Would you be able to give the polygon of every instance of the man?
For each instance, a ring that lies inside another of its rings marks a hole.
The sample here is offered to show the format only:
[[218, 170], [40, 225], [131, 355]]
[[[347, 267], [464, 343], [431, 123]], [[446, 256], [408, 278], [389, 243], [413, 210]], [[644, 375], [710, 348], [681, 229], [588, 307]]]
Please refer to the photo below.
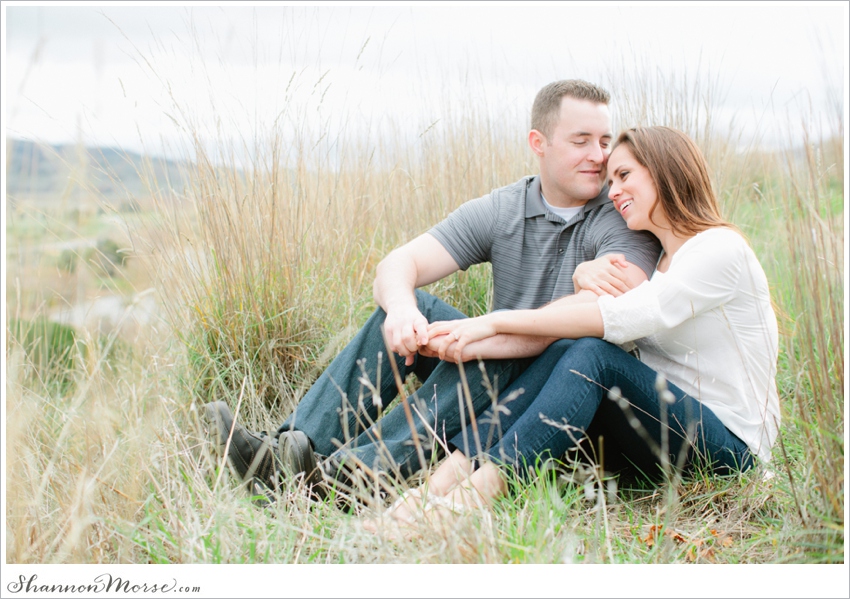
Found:
[[[355, 468], [372, 474], [388, 471], [396, 477], [406, 477], [427, 465], [437, 447], [464, 430], [473, 415], [481, 415], [494, 401], [488, 386], [507, 387], [544, 350], [536, 365], [544, 372], [557, 361], [566, 346], [551, 339], [506, 335], [467, 348], [463, 359], [485, 358], [482, 369], [440, 361], [428, 335], [428, 322], [466, 317], [437, 298], [416, 290], [473, 264], [490, 261], [493, 273], [493, 309], [535, 308], [576, 292], [574, 278], [578, 264], [605, 257], [580, 286], [618, 293], [646, 280], [653, 270], [661, 247], [652, 235], [630, 231], [607, 197], [606, 164], [612, 137], [607, 91], [581, 80], [568, 80], [551, 83], [539, 91], [533, 106], [529, 146], [538, 158], [540, 173], [466, 203], [426, 233], [391, 252], [378, 266], [372, 292], [379, 309], [320, 377], [278, 431], [276, 438], [255, 434], [238, 425], [224, 402], [207, 404], [205, 412], [221, 447], [227, 446], [229, 460], [242, 479], [255, 483], [255, 490], [276, 486], [282, 473], [304, 473], [308, 483], [347, 481]], [[414, 402], [406, 398], [381, 417], [381, 410], [396, 396], [401, 381], [412, 371], [423, 382]], [[616, 279], [601, 265], [610, 264], [614, 255], [622, 255]], [[386, 348], [392, 353], [396, 368], [388, 362]]]

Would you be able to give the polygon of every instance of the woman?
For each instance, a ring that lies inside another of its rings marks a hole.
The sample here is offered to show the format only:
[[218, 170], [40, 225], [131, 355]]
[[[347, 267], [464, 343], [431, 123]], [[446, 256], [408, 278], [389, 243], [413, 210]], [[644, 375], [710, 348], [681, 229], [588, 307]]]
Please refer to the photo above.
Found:
[[[566, 351], [538, 393], [502, 422], [501, 437], [494, 446], [478, 452], [473, 444], [458, 437], [450, 442], [457, 448], [431, 478], [426, 491], [434, 503], [451, 506], [488, 503], [506, 490], [500, 467], [515, 467], [522, 474], [546, 457], [558, 457], [576, 445], [593, 420], [606, 430], [605, 443], [617, 441], [628, 459], [651, 476], [653, 469], [700, 465], [722, 473], [750, 468], [755, 458], [767, 463], [781, 416], [776, 388], [777, 328], [764, 271], [742, 235], [721, 218], [704, 159], [696, 145], [681, 132], [665, 127], [632, 128], [619, 136], [608, 161], [609, 196], [631, 229], [652, 231], [662, 243], [663, 251], [652, 279], [620, 297], [602, 295], [584, 303], [556, 302], [536, 310], [505, 311], [465, 320], [433, 323], [428, 331], [438, 339], [440, 356], [458, 362], [469, 345], [499, 334], [527, 334], [578, 340]], [[418, 503], [404, 498], [389, 510], [394, 519], [407, 520]], [[539, 375], [532, 367], [501, 396], [506, 397]], [[637, 346], [640, 359], [614, 344]]]

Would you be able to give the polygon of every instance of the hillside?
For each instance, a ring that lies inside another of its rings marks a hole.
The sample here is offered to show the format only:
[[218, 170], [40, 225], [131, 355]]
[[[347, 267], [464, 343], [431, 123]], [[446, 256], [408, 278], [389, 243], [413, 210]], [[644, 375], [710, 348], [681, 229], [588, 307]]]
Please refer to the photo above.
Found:
[[6, 143], [7, 157], [6, 193], [10, 201], [38, 200], [43, 202], [68, 196], [73, 193], [90, 192], [105, 200], [130, 201], [150, 196], [149, 181], [155, 180], [159, 188], [167, 187], [182, 188], [181, 170], [187, 166], [185, 162], [151, 157], [115, 148], [83, 147], [72, 145], [44, 145], [21, 139], [8, 139]]

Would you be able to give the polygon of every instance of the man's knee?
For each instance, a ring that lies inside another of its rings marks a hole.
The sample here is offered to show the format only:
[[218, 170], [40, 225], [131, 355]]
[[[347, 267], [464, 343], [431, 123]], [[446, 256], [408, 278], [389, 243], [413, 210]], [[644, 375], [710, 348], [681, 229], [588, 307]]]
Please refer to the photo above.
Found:
[[415, 296], [419, 310], [424, 314], [431, 309], [435, 302], [438, 301], [436, 297], [420, 289], [415, 289]]

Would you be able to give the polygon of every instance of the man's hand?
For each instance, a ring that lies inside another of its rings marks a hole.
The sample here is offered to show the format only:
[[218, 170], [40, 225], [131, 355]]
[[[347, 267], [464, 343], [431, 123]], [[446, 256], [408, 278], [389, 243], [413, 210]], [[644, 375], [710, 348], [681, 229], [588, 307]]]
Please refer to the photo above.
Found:
[[405, 358], [405, 366], [412, 365], [416, 354], [421, 346], [427, 345], [429, 340], [428, 327], [428, 322], [422, 313], [415, 307], [411, 309], [393, 311], [388, 313], [384, 323], [384, 334], [389, 350], [396, 353]]
[[390, 350], [404, 357], [406, 366], [411, 366], [419, 347], [428, 342], [427, 320], [418, 308], [414, 292], [415, 288], [432, 283], [458, 270], [458, 265], [438, 240], [426, 233], [393, 251], [379, 263], [373, 285], [374, 300], [387, 312], [384, 328], [385, 339]]
[[[431, 336], [426, 344], [419, 347], [418, 353], [424, 357], [433, 358], [439, 358], [439, 350], [444, 340], [443, 338]], [[460, 361], [464, 362], [470, 359], [468, 355], [464, 355]], [[448, 356], [453, 356], [452, 348], [450, 348]], [[458, 362], [450, 358], [447, 361], [455, 363], [459, 363]]]
[[612, 254], [582, 263], [577, 266], [572, 279], [576, 293], [583, 289], [591, 291], [598, 295], [606, 295], [619, 296], [646, 280], [646, 276], [640, 268], [628, 262], [623, 254]]

